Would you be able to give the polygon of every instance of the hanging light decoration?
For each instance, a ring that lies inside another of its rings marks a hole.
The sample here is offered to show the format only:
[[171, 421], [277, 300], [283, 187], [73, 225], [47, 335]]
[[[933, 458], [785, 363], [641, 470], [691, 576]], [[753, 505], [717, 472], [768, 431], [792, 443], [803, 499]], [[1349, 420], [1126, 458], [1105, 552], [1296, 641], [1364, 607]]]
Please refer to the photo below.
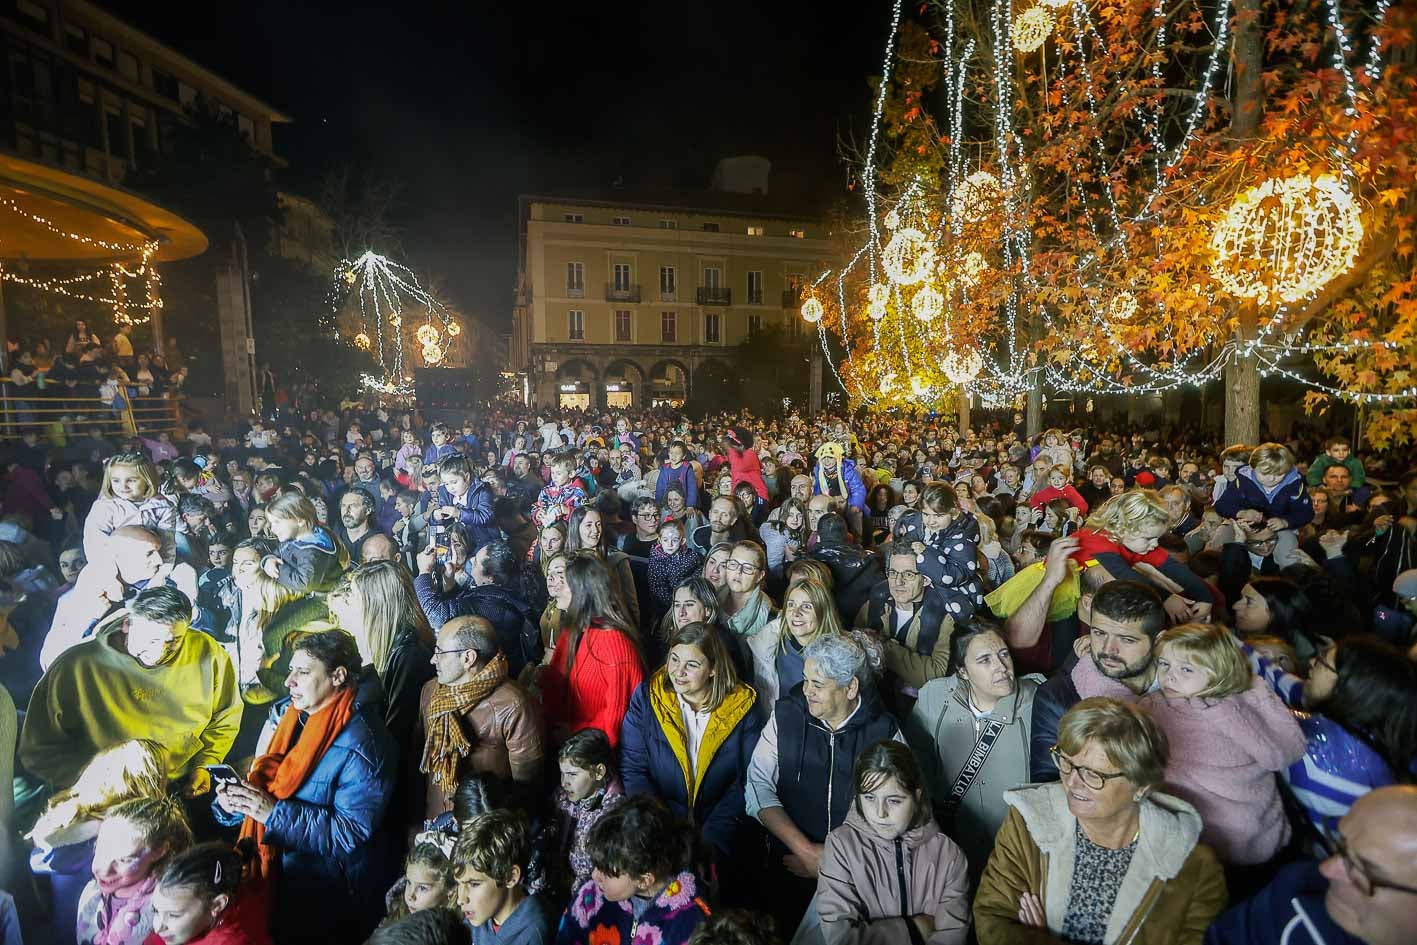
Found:
[[461, 325], [456, 321], [450, 321], [446, 328], [447, 334], [451, 337], [457, 337], [461, 332]]
[[824, 310], [821, 301], [814, 297], [809, 297], [803, 304], [801, 308], [801, 315], [804, 320], [809, 323], [816, 323], [820, 321], [824, 314]]
[[944, 296], [939, 290], [928, 284], [916, 291], [911, 301], [912, 313], [922, 322], [930, 322], [940, 315], [944, 307]]
[[892, 281], [900, 285], [914, 285], [927, 277], [934, 264], [934, 250], [927, 235], [914, 227], [906, 227], [896, 231], [882, 252], [881, 265]]
[[898, 229], [900, 222], [900, 218], [898, 210], [893, 208], [885, 216], [883, 221], [886, 227], [892, 230]]
[[889, 396], [896, 386], [896, 380], [897, 376], [895, 372], [888, 372], [881, 377], [879, 385], [879, 392], [882, 397]]
[[443, 359], [444, 352], [440, 345], [435, 342], [423, 346], [422, 355], [426, 363], [431, 365], [437, 363]]
[[1108, 305], [1107, 312], [1108, 318], [1115, 323], [1122, 323], [1130, 321], [1137, 314], [1139, 306], [1137, 300], [1130, 292], [1122, 291], [1113, 297]]
[[1267, 180], [1237, 196], [1214, 231], [1211, 244], [1215, 257], [1212, 273], [1227, 293], [1269, 305], [1294, 302], [1314, 294], [1333, 279], [1353, 266], [1364, 236], [1358, 205], [1344, 183], [1330, 174], [1312, 178], [1300, 175], [1288, 178]]
[[955, 220], [967, 223], [977, 223], [986, 218], [1000, 201], [1002, 193], [998, 178], [986, 171], [978, 171], [968, 176], [956, 188], [952, 202], [952, 213]]
[[983, 358], [979, 351], [972, 348], [959, 348], [948, 353], [941, 361], [941, 369], [952, 383], [962, 385], [973, 381], [983, 369]]
[[1030, 53], [1043, 46], [1051, 32], [1054, 24], [1053, 14], [1044, 6], [1034, 6], [1015, 17], [1013, 22], [1012, 39], [1015, 49], [1022, 53]]
[[1041, 0], [1042, 4], [1053, 9], [1057, 9], [1060, 10], [1070, 6], [1074, 0]]
[[980, 277], [987, 268], [987, 263], [982, 253], [974, 251], [966, 254], [960, 261], [959, 270], [961, 281], [967, 288], [971, 288], [977, 284]]
[[416, 330], [415, 335], [420, 344], [426, 347], [435, 344], [438, 340], [438, 331], [430, 325], [426, 324], [421, 326]]
[[355, 335], [353, 340], [356, 346], [363, 350], [368, 350], [372, 343], [369, 335], [362, 331]]
[[930, 392], [930, 388], [926, 379], [921, 374], [915, 374], [910, 378], [911, 393], [917, 400], [926, 397]]

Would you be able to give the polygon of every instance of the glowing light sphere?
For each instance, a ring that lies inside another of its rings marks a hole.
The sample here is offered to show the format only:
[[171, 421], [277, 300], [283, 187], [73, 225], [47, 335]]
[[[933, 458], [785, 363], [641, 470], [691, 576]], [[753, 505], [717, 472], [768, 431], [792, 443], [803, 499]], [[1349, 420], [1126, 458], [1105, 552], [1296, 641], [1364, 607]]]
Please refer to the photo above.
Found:
[[1283, 179], [1270, 179], [1238, 196], [1215, 229], [1210, 243], [1216, 257], [1211, 271], [1224, 290], [1234, 296], [1253, 299], [1263, 305], [1294, 302], [1311, 295], [1355, 264], [1364, 236], [1358, 205], [1344, 183], [1330, 174], [1315, 177], [1300, 175]]
[[1002, 190], [997, 177], [986, 171], [978, 171], [966, 177], [956, 188], [952, 202], [952, 213], [955, 219], [969, 223], [977, 223], [989, 215], [1002, 198]]
[[931, 285], [925, 285], [917, 291], [912, 298], [911, 303], [912, 312], [919, 321], [928, 323], [940, 315], [944, 307], [944, 297], [940, 291]]
[[914, 285], [927, 277], [934, 264], [934, 249], [925, 233], [913, 227], [907, 227], [896, 231], [882, 252], [882, 267], [893, 282], [902, 285]]
[[887, 305], [883, 302], [878, 303], [872, 302], [867, 307], [866, 313], [869, 318], [874, 321], [880, 321], [884, 319], [888, 312]]
[[344, 273], [344, 280], [347, 284], [352, 286], [357, 280], [358, 275], [356, 271], [351, 269]]
[[1012, 41], [1015, 49], [1022, 53], [1031, 53], [1043, 46], [1052, 30], [1054, 23], [1054, 15], [1045, 6], [1034, 6], [1015, 17], [1012, 28]]
[[879, 392], [882, 397], [888, 396], [896, 387], [896, 378], [897, 376], [895, 372], [889, 372], [882, 376], [879, 385]]
[[872, 305], [876, 305], [885, 306], [889, 299], [890, 291], [890, 287], [881, 283], [873, 283], [868, 290], [868, 299]]
[[438, 341], [438, 331], [430, 325], [425, 324], [419, 327], [415, 333], [415, 337], [422, 345], [426, 346], [434, 344]]
[[1107, 309], [1107, 317], [1114, 322], [1127, 322], [1136, 316], [1139, 308], [1137, 300], [1130, 292], [1122, 291], [1117, 294], [1110, 302]]
[[422, 355], [426, 363], [430, 364], [434, 364], [442, 360], [444, 353], [442, 348], [438, 344], [434, 343], [425, 345], [422, 350]]
[[917, 374], [912, 376], [910, 380], [911, 392], [914, 397], [918, 399], [927, 396], [930, 392], [930, 388], [928, 383], [922, 375]]
[[893, 209], [888, 212], [884, 218], [884, 223], [887, 228], [894, 230], [898, 228], [900, 224], [900, 217], [897, 210]]
[[954, 384], [962, 385], [971, 382], [979, 375], [983, 368], [983, 356], [975, 349], [956, 349], [947, 354], [941, 361], [941, 368], [947, 378]]
[[461, 332], [461, 327], [459, 323], [455, 321], [450, 321], [447, 326], [446, 331], [450, 337], [457, 337]]
[[354, 336], [353, 340], [356, 346], [364, 350], [368, 350], [371, 346], [372, 342], [368, 334], [361, 332]]
[[981, 253], [975, 251], [966, 254], [960, 261], [959, 270], [961, 281], [968, 287], [972, 287], [978, 283], [980, 277], [988, 267], [987, 262]]
[[801, 315], [804, 320], [809, 323], [816, 323], [820, 321], [824, 314], [824, 310], [821, 302], [816, 297], [811, 297], [804, 302], [801, 308]]

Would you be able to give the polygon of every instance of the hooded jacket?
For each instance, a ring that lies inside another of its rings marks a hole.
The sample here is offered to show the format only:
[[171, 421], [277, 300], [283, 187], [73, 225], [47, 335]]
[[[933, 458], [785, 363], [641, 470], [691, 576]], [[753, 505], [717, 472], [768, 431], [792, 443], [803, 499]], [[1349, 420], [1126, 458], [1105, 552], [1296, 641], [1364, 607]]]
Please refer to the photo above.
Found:
[[925, 941], [930, 945], [962, 945], [969, 925], [968, 880], [966, 858], [957, 845], [942, 832], [933, 818], [890, 841], [871, 828], [854, 803], [843, 824], [828, 835], [821, 858], [816, 905], [825, 945], [911, 945], [915, 940], [909, 917], [920, 914], [934, 916], [935, 932]]
[[828, 476], [823, 470], [819, 461], [812, 471], [813, 487], [813, 494], [834, 496], [846, 499], [848, 506], [864, 511], [866, 502], [866, 489], [854, 461], [839, 457], [835, 475]]
[[319, 525], [309, 538], [299, 538], [281, 542], [274, 557], [279, 561], [277, 579], [285, 586], [298, 593], [327, 592], [332, 589], [349, 563], [348, 554], [325, 527]]
[[555, 937], [555, 945], [685, 945], [692, 933], [711, 913], [702, 896], [701, 883], [692, 873], [682, 872], [670, 880], [665, 889], [637, 917], [630, 902], [609, 902], [593, 880], [582, 885], [576, 892], [561, 921]]
[[1290, 832], [1274, 775], [1304, 757], [1306, 744], [1303, 732], [1286, 706], [1263, 679], [1252, 677], [1248, 691], [1220, 699], [1170, 698], [1158, 690], [1139, 700], [1167, 736], [1171, 751], [1165, 777], [1168, 790], [1195, 806], [1205, 822], [1202, 837], [1226, 864], [1252, 865], [1266, 862], [1287, 842]]
[[687, 754], [689, 745], [678, 698], [663, 667], [635, 690], [622, 729], [621, 759], [623, 784], [628, 795], [651, 794], [665, 801], [677, 817], [688, 817], [722, 856], [732, 852], [744, 817], [744, 781], [763, 722], [754, 710], [755, 692], [742, 683], [728, 693], [721, 705], [711, 713], [700, 744], [696, 776]]
[[826, 564], [832, 574], [833, 581], [831, 590], [840, 613], [849, 617], [857, 613], [870, 596], [872, 589], [885, 578], [882, 562], [878, 555], [866, 552], [850, 544], [818, 544], [807, 553], [806, 557]]
[[930, 797], [942, 804], [948, 797], [987, 720], [995, 720], [1005, 725], [951, 819], [943, 825], [968, 856], [972, 875], [978, 877], [993, 847], [995, 837], [1009, 810], [1002, 792], [1029, 782], [1030, 733], [1035, 695], [1042, 680], [1041, 676], [1018, 677], [1014, 694], [1001, 700], [981, 719], [977, 719], [968, 702], [967, 687], [957, 674], [929, 681], [923, 688], [903, 728], [907, 740], [919, 759]]
[[473, 544], [473, 551], [492, 541], [501, 538], [501, 533], [494, 523], [494, 499], [491, 489], [478, 478], [471, 483], [467, 494], [460, 500], [453, 497], [445, 487], [439, 486], [437, 490], [437, 501], [439, 505], [452, 505], [459, 509], [459, 521], [468, 531]]
[[1259, 511], [1267, 517], [1277, 517], [1283, 519], [1290, 529], [1297, 529], [1312, 521], [1314, 513], [1305, 481], [1295, 469], [1291, 469], [1278, 486], [1268, 491], [1256, 481], [1254, 470], [1247, 465], [1240, 468], [1233, 483], [1229, 483], [1214, 503], [1215, 512], [1225, 518], [1233, 518], [1239, 511], [1249, 509]]
[[927, 547], [922, 555], [917, 556], [919, 570], [930, 579], [932, 587], [946, 598], [946, 610], [958, 624], [967, 623], [977, 610], [984, 606], [984, 588], [979, 572], [979, 530], [977, 518], [967, 512], [962, 512], [947, 526], [933, 534], [927, 534], [920, 511], [911, 511], [902, 516], [895, 530], [896, 540], [907, 546], [918, 541]]
[[[981, 879], [974, 905], [975, 928], [980, 945], [1056, 945], [1068, 910], [1076, 855], [1076, 820], [1069, 810], [1062, 784], [1030, 785], [1006, 792], [1005, 801], [1011, 807]], [[1105, 933], [1105, 945], [1198, 945], [1208, 925], [1226, 904], [1226, 888], [1221, 867], [1209, 848], [1199, 843], [1202, 819], [1187, 802], [1153, 791], [1139, 802], [1140, 830], [1133, 856], [1119, 889]], [[1044, 930], [1019, 924], [1019, 898], [1026, 892], [1039, 897], [1048, 923]]]

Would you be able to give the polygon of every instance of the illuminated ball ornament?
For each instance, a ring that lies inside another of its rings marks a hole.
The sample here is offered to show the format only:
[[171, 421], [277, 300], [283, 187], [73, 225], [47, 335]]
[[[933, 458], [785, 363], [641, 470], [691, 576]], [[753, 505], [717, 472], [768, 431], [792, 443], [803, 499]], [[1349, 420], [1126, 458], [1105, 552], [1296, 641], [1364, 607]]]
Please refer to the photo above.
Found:
[[902, 285], [915, 285], [926, 278], [934, 264], [934, 250], [926, 234], [912, 226], [896, 231], [882, 252], [882, 267], [893, 282]]
[[956, 349], [947, 354], [941, 361], [941, 368], [947, 378], [954, 384], [961, 385], [971, 382], [979, 375], [983, 367], [983, 356], [975, 349]]
[[1037, 50], [1043, 46], [1051, 32], [1054, 24], [1053, 14], [1044, 6], [1034, 6], [1015, 17], [1012, 28], [1012, 41], [1015, 49], [1021, 53], [1030, 53]]
[[961, 280], [966, 287], [972, 287], [978, 283], [980, 277], [987, 268], [987, 262], [980, 252], [974, 251], [965, 255], [960, 262], [959, 269]]
[[916, 318], [922, 322], [930, 322], [940, 315], [944, 307], [944, 298], [941, 292], [930, 284], [919, 289], [912, 298], [911, 303], [912, 311]]
[[911, 376], [910, 383], [912, 396], [918, 399], [926, 397], [930, 392], [930, 387], [926, 379], [921, 374], [916, 374]]
[[1041, 0], [1042, 4], [1050, 8], [1060, 10], [1068, 7], [1072, 5], [1073, 0]]
[[401, 316], [397, 314], [389, 316], [388, 322], [391, 327], [397, 328], [401, 327], [402, 321]]
[[804, 302], [801, 308], [801, 315], [804, 320], [809, 323], [816, 323], [820, 321], [824, 314], [824, 310], [821, 302], [816, 297], [811, 297]]
[[978, 171], [965, 178], [955, 190], [952, 202], [952, 213], [955, 219], [963, 222], [974, 223], [980, 222], [989, 215], [1001, 200], [1002, 192], [999, 181], [993, 174], [986, 171]]
[[1270, 179], [1236, 197], [1212, 235], [1211, 245], [1216, 257], [1211, 271], [1222, 288], [1231, 295], [1253, 299], [1263, 305], [1295, 302], [1314, 294], [1334, 278], [1349, 270], [1357, 259], [1364, 235], [1358, 206], [1345, 185], [1331, 174], [1312, 178], [1302, 175], [1283, 179]]
[[450, 321], [447, 326], [446, 330], [450, 337], [456, 337], [460, 335], [461, 331], [461, 327], [459, 323], [455, 321]]
[[363, 350], [368, 350], [372, 343], [369, 335], [362, 331], [355, 335], [353, 340], [356, 346]]
[[422, 350], [422, 355], [426, 363], [431, 364], [435, 364], [442, 360], [444, 352], [438, 344], [434, 343], [425, 345]]
[[354, 269], [350, 269], [344, 273], [344, 280], [346, 284], [352, 286], [357, 280], [357, 273]]
[[416, 339], [425, 347], [435, 344], [438, 340], [438, 331], [430, 325], [426, 324], [419, 327], [415, 334]]
[[890, 294], [890, 287], [880, 283], [873, 283], [868, 290], [869, 304], [867, 310], [868, 317], [875, 321], [883, 320], [887, 313]]
[[1139, 309], [1137, 301], [1131, 293], [1124, 291], [1119, 293], [1108, 303], [1107, 316], [1111, 321], [1120, 323], [1129, 321], [1136, 316]]

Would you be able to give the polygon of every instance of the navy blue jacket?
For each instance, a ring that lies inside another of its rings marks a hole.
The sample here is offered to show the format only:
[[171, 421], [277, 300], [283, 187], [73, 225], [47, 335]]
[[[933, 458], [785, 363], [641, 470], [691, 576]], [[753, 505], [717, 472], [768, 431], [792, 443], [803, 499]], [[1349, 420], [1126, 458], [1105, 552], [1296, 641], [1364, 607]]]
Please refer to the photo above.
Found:
[[455, 500], [444, 486], [439, 486], [437, 490], [437, 502], [438, 506], [451, 505], [459, 508], [459, 521], [468, 531], [474, 545], [469, 554], [491, 541], [501, 538], [501, 533], [494, 523], [494, 497], [490, 488], [479, 479], [474, 479], [470, 486], [465, 505]]
[[[281, 874], [271, 919], [276, 940], [284, 942], [363, 941], [383, 912], [383, 895], [397, 867], [390, 843], [393, 834], [385, 828], [385, 815], [398, 768], [398, 748], [386, 729], [382, 699], [377, 684], [362, 684], [356, 696], [354, 714], [294, 795], [277, 803], [266, 824], [265, 842], [281, 848]], [[213, 803], [215, 818], [227, 827], [239, 824], [242, 819]], [[267, 724], [274, 727], [290, 703], [289, 696], [273, 704]]]
[[1280, 870], [1272, 882], [1252, 898], [1222, 913], [1207, 930], [1204, 940], [1205, 945], [1277, 945], [1282, 942], [1288, 945], [1363, 945], [1362, 941], [1337, 926], [1327, 913], [1324, 901], [1329, 882], [1319, 873], [1317, 862], [1309, 861], [1289, 865]]
[[434, 629], [439, 631], [447, 621], [460, 616], [479, 616], [489, 621], [493, 626], [499, 647], [508, 659], [510, 676], [516, 679], [527, 664], [538, 665], [544, 653], [538, 624], [530, 605], [511, 590], [500, 585], [466, 586], [444, 593], [432, 575], [420, 574], [414, 578], [414, 586], [420, 604]]
[[[635, 688], [621, 730], [622, 780], [626, 795], [649, 794], [661, 798], [679, 818], [690, 818], [719, 855], [728, 856], [742, 840], [736, 835], [745, 821], [744, 789], [748, 767], [762, 728], [761, 714], [753, 710], [755, 696], [751, 687], [741, 684], [711, 716], [704, 735], [694, 800], [690, 811], [686, 773], [679, 756], [686, 743], [677, 696], [664, 690], [668, 680], [663, 669]], [[703, 751], [711, 751], [706, 766], [702, 760]]]
[[1037, 689], [1034, 696], [1030, 734], [1030, 781], [1035, 782], [1054, 782], [1060, 780], [1060, 774], [1051, 757], [1050, 750], [1057, 743], [1060, 718], [1082, 699], [1071, 676], [1078, 657], [1072, 655], [1059, 670]]
[[1254, 472], [1248, 465], [1240, 468], [1234, 482], [1229, 484], [1214, 503], [1214, 510], [1224, 518], [1233, 518], [1240, 510], [1251, 509], [1262, 512], [1266, 517], [1277, 517], [1285, 520], [1291, 529], [1296, 529], [1312, 521], [1314, 513], [1305, 482], [1296, 470], [1291, 469], [1272, 498], [1268, 497], [1264, 490], [1254, 478]]

